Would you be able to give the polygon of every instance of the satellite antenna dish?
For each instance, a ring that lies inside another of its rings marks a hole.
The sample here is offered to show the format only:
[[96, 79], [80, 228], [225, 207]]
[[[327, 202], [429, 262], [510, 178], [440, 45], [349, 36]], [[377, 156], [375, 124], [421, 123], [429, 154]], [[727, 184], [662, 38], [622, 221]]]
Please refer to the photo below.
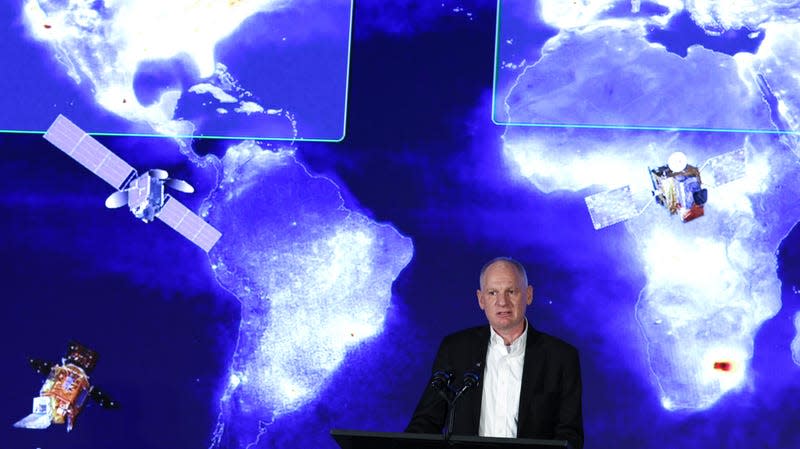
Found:
[[151, 169], [147, 171], [149, 172], [148, 173], [151, 177], [162, 180], [168, 178], [168, 174], [165, 170], [159, 169]]
[[669, 156], [667, 161], [669, 169], [673, 172], [680, 172], [684, 170], [688, 164], [688, 160], [686, 155], [682, 152], [674, 152]]
[[127, 190], [120, 190], [113, 193], [107, 198], [105, 202], [105, 206], [110, 209], [115, 209], [127, 205], [129, 196]]
[[165, 181], [165, 185], [175, 190], [186, 193], [192, 193], [196, 190], [187, 182], [179, 179], [167, 178]]

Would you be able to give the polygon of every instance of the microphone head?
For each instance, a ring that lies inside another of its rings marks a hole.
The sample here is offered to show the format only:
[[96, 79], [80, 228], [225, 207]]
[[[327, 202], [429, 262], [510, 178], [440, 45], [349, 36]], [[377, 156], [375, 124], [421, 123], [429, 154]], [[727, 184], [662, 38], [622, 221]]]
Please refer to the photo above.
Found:
[[464, 373], [463, 382], [464, 390], [477, 387], [479, 383], [480, 379], [480, 375], [477, 371], [469, 370]]
[[437, 391], [441, 391], [445, 389], [452, 381], [453, 376], [453, 372], [449, 370], [436, 370], [433, 374], [431, 379], [430, 384], [433, 389]]

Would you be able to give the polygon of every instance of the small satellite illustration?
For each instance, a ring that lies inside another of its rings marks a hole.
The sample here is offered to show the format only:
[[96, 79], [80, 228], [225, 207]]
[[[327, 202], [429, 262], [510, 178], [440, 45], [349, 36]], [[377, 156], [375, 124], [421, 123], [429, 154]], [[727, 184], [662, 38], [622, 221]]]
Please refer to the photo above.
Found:
[[673, 215], [679, 215], [683, 222], [688, 222], [704, 215], [704, 205], [708, 199], [708, 190], [719, 187], [745, 176], [746, 160], [745, 150], [743, 148], [710, 158], [699, 168], [688, 164], [688, 157], [682, 152], [671, 153], [666, 164], [649, 170], [652, 189], [644, 198], [632, 190], [630, 185], [587, 196], [585, 200], [594, 228], [598, 230], [638, 216], [642, 213], [654, 202], [664, 207]]
[[708, 192], [707, 188], [702, 188], [700, 171], [695, 166], [689, 165], [685, 154], [681, 152], [675, 152], [670, 155], [667, 165], [649, 170], [654, 190], [653, 192], [656, 203], [665, 207], [674, 215], [679, 213], [683, 222], [688, 222], [704, 214], [703, 206], [707, 200]]
[[170, 178], [165, 170], [151, 169], [141, 175], [131, 166], [65, 117], [60, 114], [44, 135], [45, 139], [101, 178], [117, 190], [108, 197], [105, 203], [108, 208], [122, 207], [127, 204], [133, 214], [145, 222], [150, 222], [158, 218], [207, 252], [211, 250], [221, 236], [220, 232], [164, 191], [166, 186], [182, 192], [190, 193], [194, 192], [193, 186], [184, 181]]
[[46, 429], [52, 424], [66, 424], [66, 431], [71, 431], [75, 424], [75, 420], [80, 413], [87, 398], [90, 397], [101, 406], [105, 408], [117, 408], [118, 404], [104, 393], [89, 383], [89, 375], [93, 370], [97, 362], [98, 356], [96, 352], [75, 342], [70, 342], [66, 356], [62, 359], [61, 364], [34, 359], [29, 360], [30, 364], [38, 373], [43, 374], [49, 373], [41, 389], [38, 397], [34, 398], [32, 413], [15, 423], [13, 427], [32, 429]]

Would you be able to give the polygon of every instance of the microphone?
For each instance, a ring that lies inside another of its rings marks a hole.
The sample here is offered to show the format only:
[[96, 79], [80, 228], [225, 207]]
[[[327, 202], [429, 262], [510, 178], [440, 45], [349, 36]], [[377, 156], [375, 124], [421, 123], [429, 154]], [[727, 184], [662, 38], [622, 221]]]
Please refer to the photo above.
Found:
[[469, 390], [478, 386], [480, 382], [480, 375], [476, 370], [470, 369], [464, 373], [462, 382], [462, 386], [456, 395], [456, 398], [460, 397], [464, 393]]
[[452, 370], [436, 370], [433, 374], [430, 382], [430, 386], [436, 391], [442, 391], [450, 385], [452, 381], [453, 375]]
[[452, 370], [436, 370], [433, 374], [430, 383], [431, 388], [438, 393], [439, 396], [449, 404], [451, 403], [451, 395], [453, 391], [450, 386], [454, 374]]
[[480, 381], [480, 374], [474, 371], [470, 370], [465, 372], [463, 378], [463, 389], [467, 390], [473, 388], [477, 387]]

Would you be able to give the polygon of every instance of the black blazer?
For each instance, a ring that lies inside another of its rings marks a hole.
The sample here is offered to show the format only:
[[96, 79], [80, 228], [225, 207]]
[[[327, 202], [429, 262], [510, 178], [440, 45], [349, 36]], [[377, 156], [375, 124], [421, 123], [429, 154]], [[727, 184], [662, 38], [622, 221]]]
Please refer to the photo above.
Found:
[[[578, 352], [574, 347], [552, 336], [539, 332], [528, 326], [519, 408], [517, 438], [557, 439], [568, 440], [573, 449], [583, 449], [583, 430], [581, 400], [582, 388]], [[454, 372], [454, 384], [460, 385], [465, 371], [472, 369], [482, 373], [485, 363], [491, 328], [487, 325], [461, 331], [445, 337], [440, 346], [432, 370], [450, 370]], [[428, 384], [405, 431], [416, 433], [442, 433], [447, 415], [447, 403]], [[453, 435], [478, 435], [482, 395], [482, 382], [479, 387], [463, 394], [456, 406]]]

